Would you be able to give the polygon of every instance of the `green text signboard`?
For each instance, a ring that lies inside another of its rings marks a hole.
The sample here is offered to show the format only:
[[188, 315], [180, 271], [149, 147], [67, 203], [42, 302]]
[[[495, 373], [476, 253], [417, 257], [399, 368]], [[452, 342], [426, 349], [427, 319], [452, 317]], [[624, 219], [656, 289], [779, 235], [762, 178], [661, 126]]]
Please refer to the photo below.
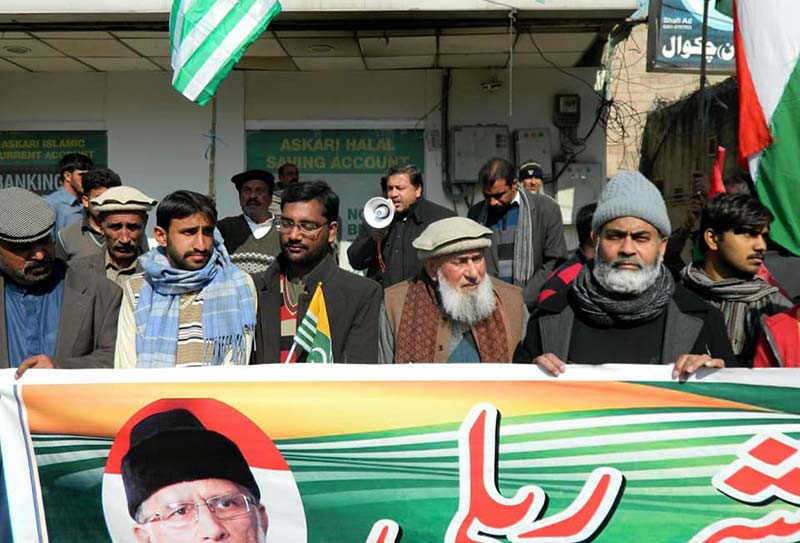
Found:
[[355, 239], [362, 218], [363, 206], [369, 198], [380, 194], [380, 177], [385, 174], [389, 167], [400, 164], [412, 163], [424, 170], [424, 130], [387, 129], [355, 129], [351, 130], [259, 130], [247, 131], [247, 164], [250, 169], [264, 169], [276, 175], [279, 167], [285, 163], [293, 163], [299, 168], [301, 181], [321, 179], [328, 182], [341, 198], [340, 214], [342, 221], [342, 235], [345, 240]]
[[0, 186], [4, 188], [15, 186], [41, 194], [46, 194], [55, 190], [60, 186], [58, 163], [61, 157], [68, 153], [81, 153], [90, 157], [97, 166], [107, 165], [107, 136], [105, 131], [71, 131], [0, 131]]

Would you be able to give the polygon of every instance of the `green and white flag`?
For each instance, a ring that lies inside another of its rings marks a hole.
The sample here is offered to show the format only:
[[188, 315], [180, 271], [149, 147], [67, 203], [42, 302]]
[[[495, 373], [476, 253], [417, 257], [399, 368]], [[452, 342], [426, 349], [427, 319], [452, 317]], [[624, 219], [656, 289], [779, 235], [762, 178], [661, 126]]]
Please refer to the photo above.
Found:
[[795, 255], [800, 255], [800, 126], [800, 26], [796, 23], [800, 17], [800, 3], [796, 0], [734, 0], [734, 30], [739, 100], [739, 156], [748, 166], [755, 183], [759, 198], [772, 212], [775, 218], [770, 227], [770, 238]]
[[298, 345], [307, 352], [306, 362], [327, 363], [333, 362], [331, 333], [321, 281], [317, 287], [304, 317], [297, 328], [293, 341], [292, 347], [285, 362], [291, 361], [295, 350]]
[[172, 58], [173, 86], [186, 97], [202, 106], [212, 98], [217, 88], [241, 58], [248, 46], [262, 34], [272, 19], [281, 12], [280, 0], [174, 0], [170, 20], [170, 46]]

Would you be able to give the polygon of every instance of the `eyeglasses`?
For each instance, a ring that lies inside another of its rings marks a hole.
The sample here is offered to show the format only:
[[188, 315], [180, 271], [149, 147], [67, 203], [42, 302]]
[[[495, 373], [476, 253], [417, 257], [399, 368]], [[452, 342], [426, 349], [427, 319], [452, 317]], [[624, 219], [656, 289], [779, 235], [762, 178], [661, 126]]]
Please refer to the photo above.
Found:
[[327, 222], [321, 224], [309, 221], [301, 221], [297, 223], [289, 219], [282, 218], [278, 220], [278, 227], [283, 230], [290, 231], [296, 226], [297, 226], [303, 234], [310, 234], [331, 223]]
[[217, 520], [227, 520], [247, 515], [251, 510], [254, 503], [251, 498], [243, 494], [233, 494], [216, 496], [199, 503], [189, 502], [180, 502], [168, 504], [160, 509], [139, 524], [147, 524], [161, 521], [165, 527], [176, 530], [183, 529], [196, 524], [199, 518], [199, 510], [200, 506], [206, 506]]

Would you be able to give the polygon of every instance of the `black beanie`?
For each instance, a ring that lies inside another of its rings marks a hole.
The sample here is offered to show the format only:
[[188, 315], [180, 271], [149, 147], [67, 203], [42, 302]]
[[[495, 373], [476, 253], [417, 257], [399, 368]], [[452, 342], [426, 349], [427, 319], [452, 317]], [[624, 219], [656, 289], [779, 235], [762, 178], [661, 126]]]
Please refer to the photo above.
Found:
[[177, 483], [206, 479], [225, 479], [249, 489], [256, 501], [260, 501], [260, 491], [247, 462], [236, 444], [222, 434], [206, 429], [192, 413], [185, 409], [175, 409], [148, 416], [133, 427], [130, 437], [130, 449], [123, 458], [121, 466], [123, 483], [126, 493], [129, 514], [133, 519], [140, 504], [161, 488]]

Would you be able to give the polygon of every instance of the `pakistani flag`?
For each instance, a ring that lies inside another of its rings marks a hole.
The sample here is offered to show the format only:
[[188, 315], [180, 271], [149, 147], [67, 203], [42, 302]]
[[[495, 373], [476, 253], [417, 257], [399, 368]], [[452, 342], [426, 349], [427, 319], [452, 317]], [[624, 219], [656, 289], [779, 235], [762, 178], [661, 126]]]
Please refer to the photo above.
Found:
[[[321, 283], [319, 283], [312, 298], [307, 311], [294, 336], [292, 351], [299, 346], [307, 352], [306, 362], [326, 363], [333, 362], [331, 335], [326, 306]], [[291, 359], [291, 351], [287, 359]]]
[[263, 33], [269, 23], [282, 9], [279, 0], [174, 0], [170, 20], [170, 46], [172, 57], [173, 87], [191, 100], [203, 105], [212, 98], [217, 88], [241, 58], [246, 48]]
[[800, 53], [800, 0], [733, 0], [733, 6], [737, 75], [739, 90], [739, 158], [748, 165], [759, 197], [776, 217], [769, 230], [772, 239], [795, 254], [800, 255], [800, 72], [797, 67]]

